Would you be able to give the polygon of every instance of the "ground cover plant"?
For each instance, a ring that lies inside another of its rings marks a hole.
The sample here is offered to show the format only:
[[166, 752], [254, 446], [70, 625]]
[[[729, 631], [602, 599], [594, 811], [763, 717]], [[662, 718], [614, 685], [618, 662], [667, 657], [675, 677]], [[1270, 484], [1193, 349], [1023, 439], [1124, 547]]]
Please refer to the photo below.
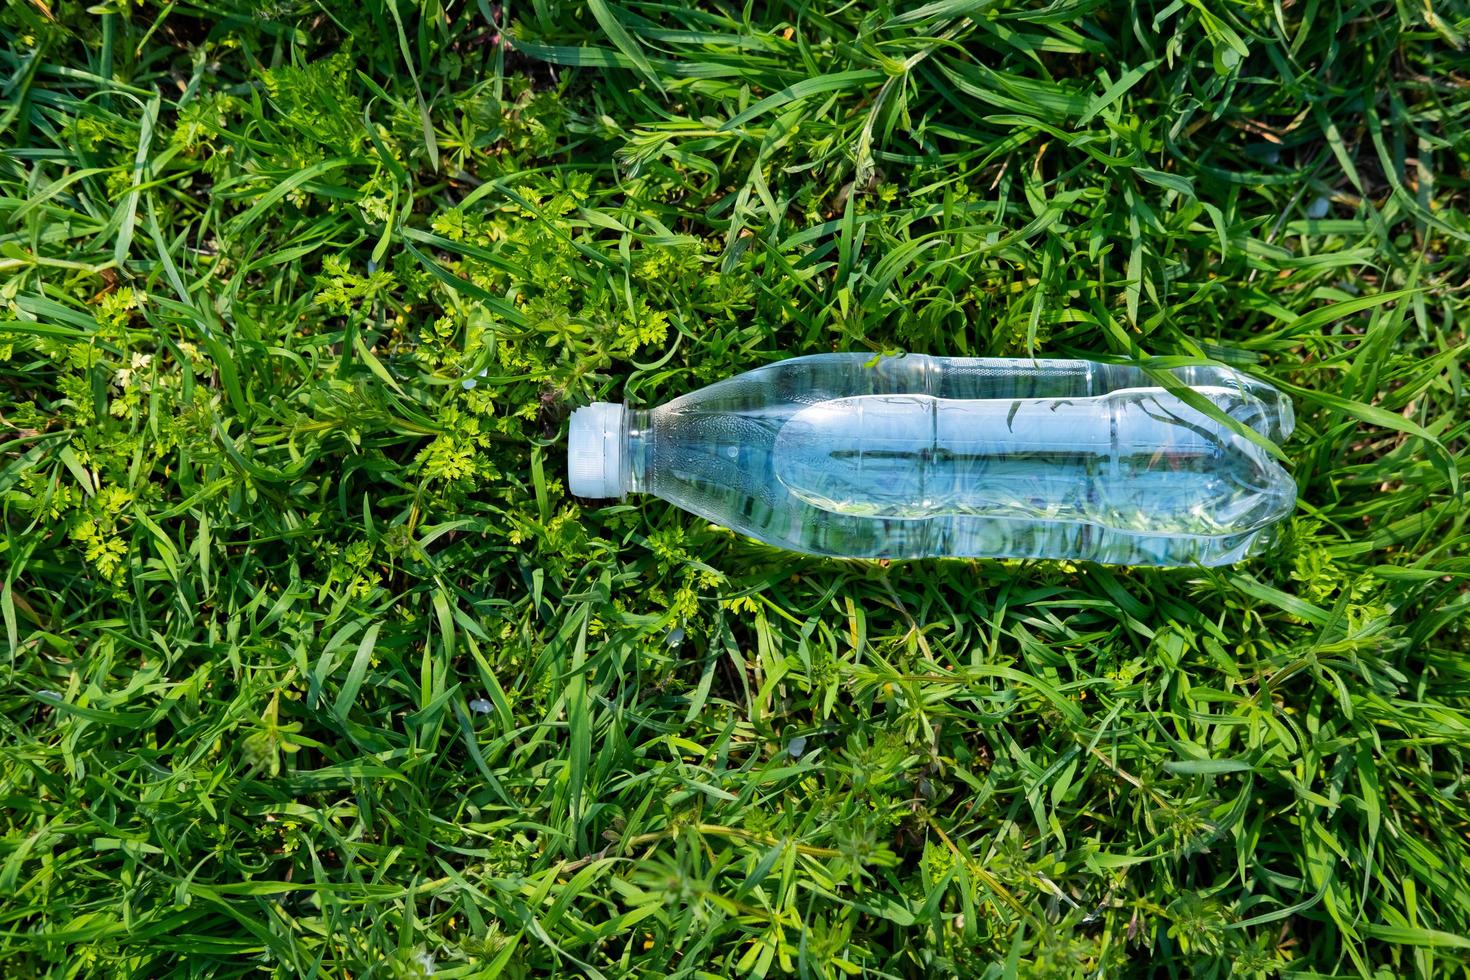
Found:
[[[1470, 10], [1462, 3], [940, 0], [917, 4], [562, 2], [13, 0], [0, 14], [0, 651], [0, 963], [6, 976], [1362, 976], [1455, 976], [1470, 973], [1470, 699], [1466, 475]], [[1300, 426], [1283, 450], [1300, 487], [1300, 508], [1268, 554], [1233, 569], [1132, 570], [1053, 562], [835, 563], [779, 554], [652, 500], [596, 505], [567, 495], [563, 443], [569, 409], [600, 397], [648, 406], [783, 356], [832, 350], [1219, 360], [1293, 394]]]

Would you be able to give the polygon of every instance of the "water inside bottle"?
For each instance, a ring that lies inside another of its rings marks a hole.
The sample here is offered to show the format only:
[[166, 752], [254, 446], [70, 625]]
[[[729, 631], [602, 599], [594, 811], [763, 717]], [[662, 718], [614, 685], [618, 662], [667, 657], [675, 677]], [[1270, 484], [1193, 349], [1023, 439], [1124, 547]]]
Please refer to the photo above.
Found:
[[[1088, 522], [1120, 530], [1166, 534], [1218, 535], [1253, 530], [1271, 522], [1294, 503], [1294, 486], [1265, 450], [1163, 388], [1125, 389], [1086, 399], [939, 399], [924, 395], [871, 395], [835, 399], [802, 409], [783, 425], [774, 442], [772, 467], [778, 480], [796, 497], [825, 511], [863, 516], [920, 519], [966, 516]], [[1224, 409], [1234, 394], [1221, 387], [1195, 390]]]

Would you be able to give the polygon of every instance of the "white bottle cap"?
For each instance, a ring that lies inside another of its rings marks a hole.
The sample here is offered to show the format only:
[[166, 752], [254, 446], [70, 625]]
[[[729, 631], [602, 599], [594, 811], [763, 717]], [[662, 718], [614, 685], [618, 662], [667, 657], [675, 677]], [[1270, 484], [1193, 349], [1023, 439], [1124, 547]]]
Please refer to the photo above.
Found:
[[619, 404], [598, 402], [575, 410], [571, 417], [568, 444], [569, 490], [576, 496], [591, 498], [621, 497], [624, 492], [622, 476], [624, 435], [626, 408]]

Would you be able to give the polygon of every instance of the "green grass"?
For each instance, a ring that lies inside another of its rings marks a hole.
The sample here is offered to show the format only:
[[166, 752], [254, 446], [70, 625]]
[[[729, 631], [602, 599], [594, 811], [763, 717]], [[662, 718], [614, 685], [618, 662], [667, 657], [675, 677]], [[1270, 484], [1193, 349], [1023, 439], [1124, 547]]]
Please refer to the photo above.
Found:
[[[928, 4], [559, 2], [124, 0], [12, 0], [0, 16], [0, 654], [0, 964], [6, 977], [53, 976], [508, 976], [1470, 976], [1470, 507], [1457, 494], [1467, 466], [1466, 319], [1470, 311], [1470, 7], [1457, 3], [939, 0]], [[1301, 425], [1284, 450], [1302, 491], [1299, 512], [1269, 554], [1234, 569], [1149, 571], [1042, 562], [834, 563], [779, 554], [650, 499], [594, 507], [566, 493], [563, 448], [568, 411], [597, 397], [648, 406], [788, 355], [842, 349], [947, 354], [1212, 358], [1273, 381], [1294, 395]]]

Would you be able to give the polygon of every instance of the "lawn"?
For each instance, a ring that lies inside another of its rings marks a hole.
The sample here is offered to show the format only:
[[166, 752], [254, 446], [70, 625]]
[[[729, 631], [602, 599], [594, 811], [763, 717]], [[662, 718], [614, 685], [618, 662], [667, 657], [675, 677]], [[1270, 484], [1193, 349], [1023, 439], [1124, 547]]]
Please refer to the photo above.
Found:
[[[0, 14], [0, 958], [4, 977], [556, 977], [1445, 977], [1470, 975], [1470, 507], [1461, 495], [1470, 459], [1470, 5], [1352, 0], [940, 0], [924, 3], [409, 0], [10, 1]], [[651, 498], [584, 502], [566, 492], [566, 417], [593, 399], [647, 407], [786, 356], [837, 350], [1224, 362], [1291, 393], [1300, 425], [1281, 449], [1301, 492], [1297, 512], [1265, 554], [1228, 569], [1132, 569], [1060, 562], [815, 560], [767, 548]]]

